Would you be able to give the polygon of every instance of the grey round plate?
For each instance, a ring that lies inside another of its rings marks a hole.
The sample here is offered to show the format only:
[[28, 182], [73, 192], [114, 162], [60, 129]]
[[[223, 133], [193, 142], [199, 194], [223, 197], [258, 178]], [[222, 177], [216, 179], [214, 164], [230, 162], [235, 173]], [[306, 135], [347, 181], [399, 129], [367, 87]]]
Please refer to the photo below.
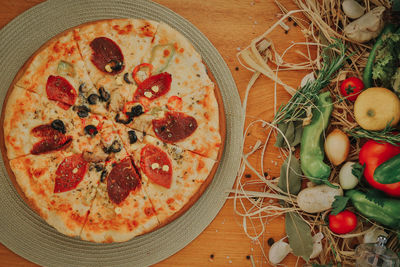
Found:
[[235, 83], [228, 68], [219, 53], [202, 33], [185, 19], [168, 9], [158, 4], [142, 0], [137, 1], [119, 0], [115, 1], [101, 0], [76, 1], [70, 0], [49, 0], [30, 9], [12, 21], [0, 31], [0, 85], [1, 109], [8, 89], [15, 75], [29, 57], [49, 39], [65, 30], [89, 21], [112, 18], [145, 18], [167, 23], [187, 37], [200, 53], [219, 86], [222, 95], [226, 116], [226, 138], [225, 149], [217, 171], [212, 182], [199, 200], [185, 214], [166, 226], [158, 230], [123, 243], [103, 244], [96, 244], [65, 236], [57, 232], [28, 207], [18, 194], [9, 178], [2, 158], [0, 164], [1, 168], [0, 179], [0, 242], [19, 255], [35, 263], [46, 266], [147, 266], [158, 262], [176, 253], [197, 237], [215, 217], [226, 201], [226, 190], [232, 188], [240, 162], [243, 118], [240, 112], [240, 100]]

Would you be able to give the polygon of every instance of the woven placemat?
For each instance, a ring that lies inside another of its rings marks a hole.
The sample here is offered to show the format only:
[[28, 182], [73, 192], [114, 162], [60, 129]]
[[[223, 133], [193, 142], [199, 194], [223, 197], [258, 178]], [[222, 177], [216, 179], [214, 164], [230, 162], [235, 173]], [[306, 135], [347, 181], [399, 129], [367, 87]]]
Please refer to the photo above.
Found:
[[135, 238], [128, 242], [111, 244], [96, 244], [64, 236], [51, 227], [26, 205], [16, 191], [9, 178], [2, 158], [0, 164], [0, 242], [19, 255], [35, 263], [45, 266], [147, 266], [158, 262], [176, 253], [198, 236], [210, 223], [222, 207], [226, 199], [225, 192], [233, 186], [240, 160], [243, 117], [240, 113], [240, 99], [234, 81], [228, 68], [218, 52], [201, 32], [186, 20], [170, 10], [158, 4], [144, 0], [132, 1], [88, 0], [84, 1], [64, 0], [50, 0], [32, 8], [13, 20], [0, 31], [0, 85], [1, 109], [8, 88], [17, 72], [28, 58], [42, 45], [52, 37], [67, 29], [89, 21], [111, 18], [143, 18], [166, 22], [189, 39], [200, 53], [219, 86], [222, 95], [226, 116], [226, 139], [225, 150], [213, 181], [200, 199], [181, 217], [157, 231]]

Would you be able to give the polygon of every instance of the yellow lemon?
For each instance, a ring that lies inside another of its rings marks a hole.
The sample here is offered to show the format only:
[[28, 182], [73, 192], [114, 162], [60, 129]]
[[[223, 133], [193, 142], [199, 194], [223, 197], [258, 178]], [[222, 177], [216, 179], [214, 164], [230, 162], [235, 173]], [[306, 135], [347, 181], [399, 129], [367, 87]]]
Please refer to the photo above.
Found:
[[396, 94], [389, 90], [385, 88], [377, 87], [373, 87], [364, 91], [359, 95], [354, 104], [354, 112], [355, 118], [357, 122], [363, 129], [370, 130], [381, 130], [385, 128], [387, 124], [391, 122], [391, 126], [395, 125], [399, 122], [400, 116], [400, 101]]

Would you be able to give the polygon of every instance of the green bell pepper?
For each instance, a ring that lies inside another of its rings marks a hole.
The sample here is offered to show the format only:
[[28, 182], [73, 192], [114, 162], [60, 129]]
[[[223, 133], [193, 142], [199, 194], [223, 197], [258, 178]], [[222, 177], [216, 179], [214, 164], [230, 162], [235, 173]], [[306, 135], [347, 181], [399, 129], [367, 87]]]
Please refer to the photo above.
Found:
[[385, 184], [390, 184], [398, 182], [400, 182], [400, 154], [397, 155], [384, 162], [378, 166], [374, 172], [373, 176], [374, 180], [380, 183]]
[[400, 230], [400, 199], [389, 198], [383, 197], [375, 197], [359, 191], [355, 190], [350, 190], [346, 191], [345, 195], [350, 198], [355, 208], [362, 214], [366, 217], [372, 220], [390, 228]]
[[323, 134], [329, 122], [331, 113], [333, 108], [331, 96], [329, 91], [319, 94], [316, 104], [316, 108], [313, 109], [312, 120], [310, 124], [304, 127], [301, 142], [300, 154], [301, 168], [304, 174], [313, 182], [319, 184], [325, 183], [329, 185], [328, 179], [330, 175], [331, 169], [328, 165], [324, 163]]

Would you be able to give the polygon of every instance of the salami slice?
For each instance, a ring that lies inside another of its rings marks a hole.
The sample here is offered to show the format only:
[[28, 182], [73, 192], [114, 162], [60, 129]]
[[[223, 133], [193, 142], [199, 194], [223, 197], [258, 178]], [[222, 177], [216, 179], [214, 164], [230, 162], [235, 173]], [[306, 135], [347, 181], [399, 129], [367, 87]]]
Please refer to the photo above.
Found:
[[137, 89], [134, 95], [134, 100], [138, 101], [142, 98], [153, 100], [161, 96], [166, 94], [170, 90], [172, 79], [170, 74], [165, 72], [155, 75], [151, 76], [139, 84]]
[[60, 106], [65, 109], [70, 106], [74, 105], [77, 95], [76, 91], [72, 85], [64, 78], [60, 76], [56, 76], [50, 75], [48, 78], [46, 86], [46, 91], [48, 99], [58, 101], [61, 103]]
[[170, 159], [164, 151], [157, 147], [153, 145], [146, 145], [141, 151], [140, 165], [142, 170], [146, 175], [153, 183], [157, 184], [166, 188], [170, 188], [172, 181], [172, 164]]
[[152, 121], [153, 128], [155, 133], [158, 138], [164, 142], [169, 143], [174, 143], [182, 140], [186, 138], [192, 134], [197, 128], [197, 122], [195, 118], [180, 112], [167, 112], [165, 117], [160, 119], [156, 119]]
[[63, 149], [69, 146], [72, 142], [72, 137], [64, 135], [63, 133], [55, 129], [49, 125], [39, 125], [31, 130], [31, 134], [36, 137], [40, 137], [44, 139], [34, 144], [31, 153], [37, 155]]
[[113, 75], [120, 73], [124, 68], [124, 58], [121, 50], [119, 46], [112, 40], [106, 37], [98, 37], [93, 40], [90, 44], [93, 53], [91, 59], [92, 63], [101, 71]]
[[82, 180], [87, 170], [88, 163], [84, 160], [81, 154], [76, 154], [66, 158], [57, 168], [55, 182], [54, 193], [59, 193], [69, 191], [75, 189]]
[[107, 189], [108, 195], [111, 201], [117, 204], [119, 204], [127, 198], [130, 192], [134, 190], [140, 186], [140, 178], [135, 169], [131, 161], [130, 157], [127, 157], [121, 161], [114, 166], [108, 176], [107, 181]]

